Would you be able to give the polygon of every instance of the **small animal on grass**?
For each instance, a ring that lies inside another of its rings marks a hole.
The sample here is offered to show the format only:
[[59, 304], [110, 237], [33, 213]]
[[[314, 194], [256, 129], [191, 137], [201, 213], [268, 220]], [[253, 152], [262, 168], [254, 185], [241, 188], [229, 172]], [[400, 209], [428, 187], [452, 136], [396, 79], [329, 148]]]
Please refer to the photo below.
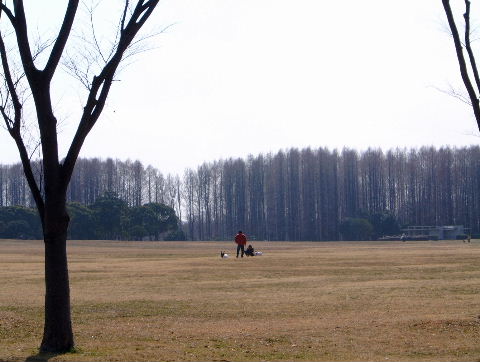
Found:
[[223, 251], [222, 250], [220, 254], [221, 258], [229, 258], [229, 255]]

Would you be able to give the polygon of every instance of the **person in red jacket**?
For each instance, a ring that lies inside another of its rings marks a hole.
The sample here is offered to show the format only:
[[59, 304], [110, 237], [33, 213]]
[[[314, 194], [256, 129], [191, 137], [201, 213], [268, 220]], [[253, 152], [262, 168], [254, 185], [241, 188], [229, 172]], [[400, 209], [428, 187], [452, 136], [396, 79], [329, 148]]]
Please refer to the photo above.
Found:
[[247, 242], [247, 240], [246, 235], [241, 232], [243, 231], [238, 231], [238, 233], [235, 237], [235, 242], [237, 245], [237, 252], [236, 257], [238, 258], [241, 249], [241, 257], [243, 258], [245, 251], [245, 246]]

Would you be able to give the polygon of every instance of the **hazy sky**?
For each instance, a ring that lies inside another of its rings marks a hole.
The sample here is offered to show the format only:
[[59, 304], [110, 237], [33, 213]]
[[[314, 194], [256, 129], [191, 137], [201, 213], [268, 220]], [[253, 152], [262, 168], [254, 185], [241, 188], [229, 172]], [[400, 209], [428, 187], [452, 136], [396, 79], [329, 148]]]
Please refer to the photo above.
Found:
[[[139, 160], [165, 172], [182, 173], [186, 167], [195, 167], [206, 161], [264, 153], [292, 147], [366, 148], [377, 147], [381, 148], [478, 144], [476, 124], [468, 106], [438, 90], [454, 86], [462, 89], [452, 42], [447, 34], [441, 0], [363, 1], [273, 0], [162, 0], [149, 25], [158, 29], [173, 24], [153, 42], [156, 49], [138, 56], [135, 63], [121, 73], [111, 92], [106, 109], [84, 145], [81, 156]], [[71, 138], [77, 117], [73, 108], [83, 106], [74, 80], [60, 76], [58, 82], [71, 81], [56, 96], [55, 104], [62, 122], [62, 153]], [[0, 129], [0, 163], [10, 163], [19, 160], [14, 144], [5, 130]], [[49, 7], [63, 6], [64, 0], [42, 1], [42, 14], [49, 13]], [[456, 0], [452, 4], [462, 6], [463, 1]]]

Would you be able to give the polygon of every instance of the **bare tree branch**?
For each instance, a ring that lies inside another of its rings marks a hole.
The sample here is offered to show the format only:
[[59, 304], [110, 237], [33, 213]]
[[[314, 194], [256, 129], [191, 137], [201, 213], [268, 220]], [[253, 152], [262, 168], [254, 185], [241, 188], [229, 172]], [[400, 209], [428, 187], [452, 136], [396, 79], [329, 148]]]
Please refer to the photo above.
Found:
[[7, 129], [17, 145], [26, 178], [43, 221], [44, 206], [44, 202], [40, 191], [32, 171], [31, 163], [24, 143], [21, 134], [22, 106], [17, 93], [15, 84], [12, 78], [2, 34], [0, 32], [0, 57], [2, 64], [5, 79], [13, 105], [14, 111], [14, 120], [11, 120], [7, 115], [3, 105], [0, 110], [5, 122]]
[[38, 36], [35, 40], [34, 46], [34, 50], [32, 54], [32, 57], [34, 61], [37, 59], [40, 54], [41, 54], [53, 45], [55, 41], [50, 39], [42, 42], [40, 38]]
[[47, 63], [44, 70], [47, 79], [51, 79], [53, 75], [61, 57], [67, 41], [69, 37], [78, 6], [79, 0], [69, 0], [67, 8], [63, 22]]
[[70, 180], [78, 155], [86, 137], [98, 119], [104, 107], [115, 74], [125, 52], [140, 29], [158, 4], [160, 0], [138, 0], [137, 4], [127, 24], [121, 32], [115, 52], [98, 76], [93, 77], [92, 85], [90, 91], [79, 125], [62, 167], [62, 171], [64, 186], [65, 190]]
[[33, 77], [38, 71], [34, 64], [30, 46], [28, 38], [27, 25], [23, 4], [23, 0], [14, 1], [15, 20], [13, 24], [17, 39], [19, 51], [23, 66], [29, 82], [33, 81]]
[[454, 88], [453, 86], [449, 85], [450, 89], [447, 90], [434, 86], [431, 87], [433, 88], [440, 92], [448, 95], [455, 98], [468, 105], [468, 106], [472, 106], [470, 99], [466, 94]]
[[122, 61], [117, 72], [117, 73], [121, 73], [121, 71], [129, 66], [135, 62], [135, 60], [130, 60], [132, 61], [127, 62], [127, 60], [142, 53], [152, 51], [158, 47], [152, 46], [148, 46], [151, 44], [146, 41], [152, 38], [156, 37], [166, 32], [172, 26], [176, 25], [176, 23], [172, 23], [157, 31], [146, 35], [139, 38], [131, 43], [128, 48], [125, 52], [123, 56]]
[[123, 13], [120, 24], [121, 24], [120, 29], [120, 31], [123, 31], [125, 28], [125, 23], [127, 11], [129, 7], [129, 0], [126, 0], [125, 3], [125, 5]]
[[[74, 53], [67, 53], [64, 58], [63, 65], [65, 69], [70, 75], [76, 79], [89, 91], [92, 89], [92, 81], [95, 69], [102, 69], [116, 53], [125, 25], [131, 4], [130, 0], [125, 0], [125, 5], [116, 30], [115, 41], [108, 45], [102, 44], [95, 26], [94, 13], [99, 5], [101, 0], [89, 5], [84, 4], [84, 8], [90, 22], [88, 35], [83, 34], [77, 34], [72, 36], [83, 42], [84, 46], [75, 50]], [[126, 60], [136, 55], [149, 51], [156, 48], [144, 44], [149, 40], [169, 30], [168, 29], [175, 24], [173, 23], [161, 29], [138, 38], [134, 38], [122, 55], [122, 59], [115, 73], [115, 78], [125, 68], [133, 62]], [[79, 62], [79, 57], [84, 60]]]
[[80, 57], [85, 60], [84, 64], [86, 64], [86, 70], [78, 66], [78, 58], [75, 58], [67, 54], [63, 63], [66, 70], [69, 74], [75, 78], [89, 91], [91, 88], [90, 79], [90, 75], [89, 77], [91, 64], [92, 59], [85, 54], [80, 53]]
[[[5, 81], [7, 85], [8, 92], [11, 97], [13, 105], [14, 111], [15, 116], [13, 121], [7, 122], [7, 120], [4, 116], [7, 126], [7, 128], [12, 136], [13, 138], [13, 134], [20, 134], [20, 125], [22, 109], [22, 105], [18, 97], [15, 85], [13, 81], [7, 57], [7, 53], [1, 32], [0, 33], [0, 57], [2, 64]], [[3, 107], [2, 108], [2, 115], [4, 115]]]
[[3, 11], [6, 14], [10, 21], [13, 26], [15, 26], [15, 18], [10, 9], [4, 4], [3, 5], [3, 1], [0, 1], [0, 16]]
[[90, 24], [90, 29], [92, 34], [93, 42], [94, 47], [100, 56], [105, 64], [108, 60], [109, 56], [105, 57], [103, 53], [102, 49], [97, 38], [97, 37], [94, 24], [93, 16], [95, 8], [98, 4], [96, 6], [90, 7], [86, 10], [89, 12]]
[[449, 0], [442, 0], [443, 5], [447, 18], [454, 42], [455, 47], [461, 75], [463, 81], [468, 93], [477, 123], [478, 127], [480, 131], [480, 106], [478, 98], [469, 76], [468, 70], [464, 56], [461, 42], [459, 34], [451, 8]]
[[470, 32], [470, 0], [465, 0], [466, 10], [464, 14], [465, 26], [465, 47], [467, 51], [468, 57], [469, 55], [470, 64], [474, 77], [477, 87], [478, 91], [480, 91], [480, 79], [473, 51], [471, 47]]
[[43, 225], [44, 221], [44, 215], [45, 207], [43, 198], [34, 176], [31, 165], [30, 158], [27, 151], [24, 143], [21, 137], [15, 137], [14, 139], [18, 148], [22, 164], [26, 178], [32, 193], [34, 199], [38, 209]]

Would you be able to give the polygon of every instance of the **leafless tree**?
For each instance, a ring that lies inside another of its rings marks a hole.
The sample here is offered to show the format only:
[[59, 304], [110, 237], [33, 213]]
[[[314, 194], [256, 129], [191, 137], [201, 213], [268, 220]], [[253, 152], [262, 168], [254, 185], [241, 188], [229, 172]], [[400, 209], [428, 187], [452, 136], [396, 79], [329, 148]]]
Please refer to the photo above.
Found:
[[[0, 33], [0, 56], [2, 65], [4, 86], [0, 111], [8, 131], [17, 145], [26, 178], [34, 199], [42, 222], [45, 250], [45, 317], [44, 332], [40, 350], [51, 352], [64, 352], [73, 348], [74, 344], [71, 321], [69, 283], [66, 248], [67, 229], [69, 224], [69, 217], [66, 207], [66, 193], [79, 153], [88, 134], [97, 121], [104, 108], [115, 74], [139, 31], [153, 12], [160, 0], [125, 0], [121, 17], [119, 22], [118, 35], [111, 52], [104, 56], [105, 63], [89, 80], [85, 79], [88, 91], [76, 132], [64, 160], [59, 157], [58, 136], [59, 123], [54, 110], [51, 91], [52, 80], [65, 51], [67, 41], [71, 35], [80, 0], [68, 0], [62, 24], [52, 43], [45, 46], [45, 51], [49, 51], [43, 70], [38, 67], [28, 34], [28, 25], [23, 0], [12, 0], [12, 6], [5, 0], [0, 2], [0, 18], [2, 23], [9, 22], [16, 41], [15, 49], [7, 49], [4, 33]], [[34, 108], [39, 131], [42, 154], [43, 180], [44, 189], [42, 193], [34, 174], [24, 135], [25, 119], [23, 113], [22, 95], [24, 91], [18, 80], [25, 76], [27, 89], [33, 99]], [[12, 54], [17, 54], [21, 64], [21, 72], [16, 74], [11, 62]]]

